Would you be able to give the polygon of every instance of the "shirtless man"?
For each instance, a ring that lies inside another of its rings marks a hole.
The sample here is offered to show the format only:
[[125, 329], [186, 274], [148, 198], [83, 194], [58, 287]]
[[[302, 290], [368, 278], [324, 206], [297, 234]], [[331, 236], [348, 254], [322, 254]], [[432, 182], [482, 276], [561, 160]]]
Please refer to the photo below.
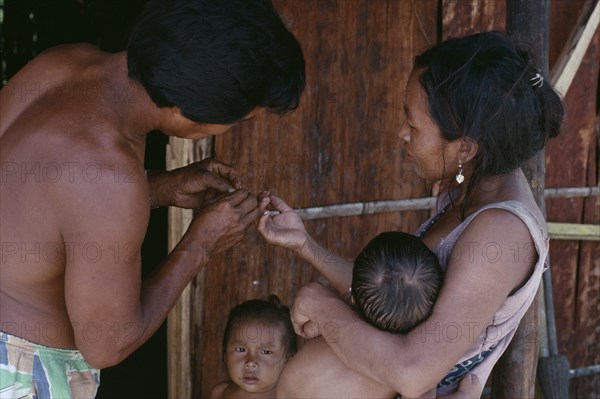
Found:
[[[282, 113], [295, 108], [304, 84], [304, 62], [299, 44], [285, 27], [268, 0], [188, 1], [149, 1], [133, 31], [126, 52], [108, 54], [86, 44], [60, 46], [43, 52], [15, 75], [1, 91], [0, 128], [1, 191], [0, 348], [1, 397], [94, 397], [99, 384], [99, 369], [119, 363], [145, 342], [159, 327], [189, 281], [207, 263], [210, 254], [228, 249], [242, 238], [246, 228], [264, 208], [252, 194], [242, 189], [239, 177], [233, 169], [215, 161], [203, 161], [175, 171], [144, 173], [145, 134], [156, 129], [170, 136], [193, 139], [222, 134], [263, 107]], [[151, 204], [155, 206], [176, 206], [200, 209], [179, 244], [150, 277], [141, 282], [140, 249], [148, 223]], [[206, 191], [218, 193], [217, 201], [203, 202]]]

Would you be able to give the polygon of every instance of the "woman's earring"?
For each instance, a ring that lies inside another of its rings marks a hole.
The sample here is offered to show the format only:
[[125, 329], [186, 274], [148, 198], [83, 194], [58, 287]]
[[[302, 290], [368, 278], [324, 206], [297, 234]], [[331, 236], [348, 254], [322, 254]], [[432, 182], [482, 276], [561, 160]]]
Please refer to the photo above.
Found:
[[464, 180], [464, 176], [462, 173], [462, 162], [459, 162], [458, 167], [458, 172], [455, 177], [456, 182], [460, 185]]

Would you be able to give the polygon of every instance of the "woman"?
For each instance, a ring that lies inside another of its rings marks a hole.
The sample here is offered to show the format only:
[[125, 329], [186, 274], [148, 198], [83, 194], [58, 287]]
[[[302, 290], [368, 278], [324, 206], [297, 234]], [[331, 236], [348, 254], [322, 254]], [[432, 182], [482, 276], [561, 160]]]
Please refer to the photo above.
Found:
[[[438, 395], [455, 391], [462, 376], [472, 372], [484, 385], [494, 365], [512, 338], [520, 320], [535, 296], [545, 264], [548, 244], [545, 222], [520, 166], [543, 148], [548, 138], [557, 136], [563, 117], [562, 101], [540, 74], [530, 54], [517, 48], [502, 33], [488, 32], [444, 42], [418, 56], [407, 84], [404, 122], [399, 133], [409, 159], [422, 178], [431, 181], [443, 180], [448, 190], [439, 199], [437, 214], [422, 225], [417, 233], [438, 256], [445, 273], [444, 284], [430, 318], [404, 337], [380, 331], [364, 322], [335, 294], [320, 284], [312, 283], [300, 290], [292, 310], [292, 317], [298, 333], [308, 338], [321, 335], [336, 356], [334, 362], [372, 382], [407, 397], [417, 397], [437, 386]], [[266, 213], [260, 218], [259, 229], [269, 242], [292, 248], [317, 268], [341, 294], [347, 292], [351, 279], [352, 264], [321, 247], [308, 235], [296, 214], [279, 198], [271, 196], [266, 199], [280, 213], [274, 216]], [[318, 383], [323, 373], [310, 371], [310, 364], [318, 363], [321, 351], [310, 341], [285, 368], [278, 390], [279, 397], [302, 396], [304, 387]]]

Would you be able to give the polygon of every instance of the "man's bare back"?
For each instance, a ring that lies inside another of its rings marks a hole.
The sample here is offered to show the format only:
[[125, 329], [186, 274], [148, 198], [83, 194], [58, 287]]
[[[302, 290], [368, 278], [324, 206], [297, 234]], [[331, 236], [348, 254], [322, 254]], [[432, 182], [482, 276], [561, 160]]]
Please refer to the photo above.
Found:
[[[101, 315], [108, 309], [99, 290], [109, 291], [110, 287], [95, 286], [90, 290], [85, 290], [87, 279], [103, 278], [102, 269], [129, 265], [133, 272], [140, 267], [139, 250], [149, 218], [148, 189], [143, 168], [144, 140], [128, 140], [120, 131], [118, 110], [122, 107], [122, 102], [135, 100], [135, 94], [127, 91], [127, 73], [107, 77], [107, 71], [115, 70], [117, 64], [124, 62], [123, 55], [106, 55], [88, 44], [57, 47], [41, 55], [19, 72], [2, 91], [1, 123], [0, 130], [2, 169], [1, 211], [2, 258], [0, 304], [2, 323], [1, 330], [47, 346], [65, 348], [76, 347], [68, 311], [76, 314], [83, 309], [96, 306]], [[119, 207], [128, 215], [126, 241], [121, 227], [104, 212], [106, 206]], [[109, 333], [85, 319], [80, 319], [80, 334], [92, 340]], [[67, 263], [84, 270], [65, 273]], [[73, 298], [68, 307], [65, 301], [65, 293]]]

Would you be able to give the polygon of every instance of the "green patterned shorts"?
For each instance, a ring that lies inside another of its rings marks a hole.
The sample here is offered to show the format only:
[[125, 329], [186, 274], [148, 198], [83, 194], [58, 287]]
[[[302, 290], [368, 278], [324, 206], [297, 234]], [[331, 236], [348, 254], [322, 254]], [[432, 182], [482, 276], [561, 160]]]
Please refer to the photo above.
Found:
[[0, 398], [13, 398], [44, 399], [48, 398], [65, 399], [75, 398], [79, 399], [94, 398], [99, 386], [100, 371], [91, 367], [84, 359], [79, 351], [52, 348], [33, 343], [21, 338], [0, 331]]

